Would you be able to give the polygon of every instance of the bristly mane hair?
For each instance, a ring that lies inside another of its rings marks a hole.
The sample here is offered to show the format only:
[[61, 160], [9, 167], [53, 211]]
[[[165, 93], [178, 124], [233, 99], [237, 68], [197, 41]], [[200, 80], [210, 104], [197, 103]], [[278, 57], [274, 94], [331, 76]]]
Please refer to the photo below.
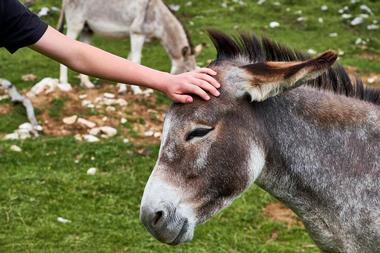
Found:
[[[217, 50], [217, 59], [210, 65], [217, 65], [224, 61], [231, 61], [241, 65], [270, 61], [303, 61], [311, 58], [310, 55], [289, 48], [276, 42], [264, 37], [261, 39], [255, 35], [241, 34], [237, 37], [232, 37], [217, 31], [209, 30], [208, 33], [213, 43]], [[356, 77], [353, 83], [345, 69], [339, 64], [335, 64], [333, 67], [329, 68], [327, 72], [315, 79], [307, 82], [304, 84], [313, 87], [332, 91], [335, 93], [359, 99], [379, 105], [380, 105], [380, 89], [376, 89], [364, 86], [362, 81]]]

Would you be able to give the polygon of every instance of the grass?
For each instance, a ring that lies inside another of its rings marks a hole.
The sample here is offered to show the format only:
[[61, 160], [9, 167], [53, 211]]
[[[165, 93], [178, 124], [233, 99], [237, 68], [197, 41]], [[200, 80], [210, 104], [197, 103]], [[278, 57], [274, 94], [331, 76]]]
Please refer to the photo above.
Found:
[[[154, 240], [145, 230], [138, 220], [140, 198], [158, 152], [158, 146], [144, 146], [151, 151], [149, 156], [140, 156], [138, 151], [141, 147], [123, 143], [122, 138], [115, 138], [99, 143], [78, 143], [71, 137], [52, 138], [42, 137], [36, 140], [10, 142], [0, 140], [0, 252], [256, 252], [260, 253], [271, 252], [319, 252], [303, 229], [298, 227], [288, 228], [285, 224], [267, 219], [262, 212], [263, 207], [275, 200], [255, 186], [247, 192], [230, 207], [207, 223], [198, 228], [193, 242], [175, 247], [166, 246]], [[380, 38], [377, 31], [368, 31], [365, 26], [380, 16], [371, 16], [364, 24], [354, 28], [341, 19], [337, 11], [350, 1], [307, 1], [279, 0], [280, 6], [273, 5], [273, 1], [267, 1], [262, 5], [246, 0], [247, 6], [241, 6], [231, 0], [226, 0], [227, 8], [223, 8], [220, 1], [192, 1], [192, 7], [185, 7], [186, 0], [170, 0], [166, 2], [182, 4], [178, 14], [190, 30], [195, 44], [205, 42], [210, 44], [204, 29], [215, 28], [232, 33], [239, 31], [251, 31], [265, 35], [299, 49], [305, 50], [312, 48], [319, 52], [327, 49], [342, 50], [341, 62], [355, 67], [362, 73], [375, 72], [380, 74], [380, 62], [360, 58], [361, 49], [354, 44], [356, 38], [370, 39], [367, 51], [380, 53]], [[28, 49], [22, 49], [12, 56], [4, 50], [0, 51], [0, 76], [9, 79], [21, 89], [28, 88], [34, 83], [22, 81], [21, 76], [28, 73], [34, 73], [40, 78], [48, 76], [58, 77], [58, 64]], [[158, 42], [151, 42], [144, 49], [143, 64], [166, 71], [170, 68], [168, 58]], [[23, 109], [19, 104], [8, 115], [0, 115], [0, 133], [8, 133], [27, 120]], [[94, 37], [94, 44], [118, 55], [127, 56], [129, 49], [129, 40], [116, 40]], [[208, 59], [214, 59], [215, 49], [207, 47], [198, 59], [199, 65], [205, 65]], [[51, 108], [43, 108], [59, 118], [64, 100], [53, 100]], [[39, 0], [33, 9], [37, 10], [43, 6], [60, 6], [60, 0]], [[366, 3], [376, 15], [380, 14], [380, 2], [367, 0], [359, 3]], [[54, 13], [45, 20], [55, 27], [59, 13]], [[96, 167], [100, 171], [94, 176], [86, 176], [86, 169]], [[9, 147], [15, 143], [23, 149], [22, 153], [11, 152]], [[280, 22], [280, 28], [270, 29], [267, 25], [274, 20]], [[73, 221], [68, 224], [57, 223], [57, 217], [63, 217]], [[69, 81], [75, 85], [79, 82], [72, 72]], [[326, 3], [330, 9], [326, 12], [321, 12], [319, 7]], [[168, 104], [168, 100], [159, 94], [159, 103]], [[303, 23], [295, 21], [301, 15], [309, 19]], [[320, 16], [325, 20], [323, 24], [316, 22]], [[279, 234], [277, 239], [271, 240], [273, 233]], [[357, 14], [359, 6], [354, 6], [352, 11]], [[338, 37], [328, 37], [333, 32], [338, 33]], [[126, 128], [131, 128], [128, 122]]]

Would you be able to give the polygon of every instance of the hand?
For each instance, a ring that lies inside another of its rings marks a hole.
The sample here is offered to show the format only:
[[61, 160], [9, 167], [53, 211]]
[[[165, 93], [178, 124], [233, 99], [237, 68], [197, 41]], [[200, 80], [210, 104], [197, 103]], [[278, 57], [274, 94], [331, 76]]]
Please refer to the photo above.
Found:
[[215, 96], [219, 96], [220, 92], [217, 90], [220, 86], [219, 82], [215, 80], [212, 76], [214, 76], [218, 73], [210, 69], [206, 68], [202, 68], [189, 72], [177, 75], [169, 75], [168, 79], [165, 84], [162, 90], [169, 98], [175, 102], [184, 103], [189, 103], [193, 102], [193, 98], [188, 94], [193, 94], [197, 95], [205, 100], [211, 99], [208, 93]]

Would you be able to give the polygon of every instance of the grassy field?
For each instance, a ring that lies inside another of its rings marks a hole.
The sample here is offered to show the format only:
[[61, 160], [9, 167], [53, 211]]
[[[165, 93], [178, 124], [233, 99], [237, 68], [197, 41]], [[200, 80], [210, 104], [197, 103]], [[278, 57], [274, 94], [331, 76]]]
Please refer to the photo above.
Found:
[[[266, 193], [254, 186], [231, 206], [204, 225], [199, 226], [193, 242], [174, 247], [163, 245], [151, 237], [138, 220], [140, 199], [146, 182], [157, 156], [158, 144], [124, 143], [122, 133], [116, 137], [96, 143], [77, 142], [72, 136], [62, 137], [52, 137], [47, 135], [37, 139], [22, 141], [0, 141], [0, 252], [194, 252], [308, 252], [320, 252], [300, 225], [290, 225], [270, 218], [262, 211], [267, 205], [276, 201]], [[192, 6], [186, 6], [187, 0], [167, 0], [171, 4], [180, 4], [178, 15], [189, 29], [195, 44], [205, 42], [209, 45], [198, 59], [199, 65], [205, 65], [208, 60], [214, 58], [215, 53], [205, 33], [206, 28], [215, 28], [231, 33], [238, 31], [250, 31], [265, 35], [299, 49], [305, 50], [312, 49], [318, 52], [328, 49], [345, 52], [340, 58], [340, 62], [353, 67], [359, 75], [368, 76], [380, 74], [380, 61], [369, 59], [368, 55], [378, 59], [380, 52], [380, 40], [379, 31], [369, 31], [366, 26], [379, 19], [380, 1], [361, 1], [353, 6], [350, 1], [299, 1], [291, 0], [267, 1], [259, 6], [256, 1], [245, 0], [246, 5], [241, 6], [238, 1], [227, 0], [223, 1], [192, 1]], [[21, 76], [30, 73], [37, 75], [40, 79], [47, 76], [58, 77], [58, 64], [27, 49], [23, 49], [12, 56], [4, 50], [0, 51], [0, 77], [10, 80], [24, 92], [36, 82], [22, 81]], [[152, 42], [144, 48], [143, 64], [166, 71], [170, 68], [168, 58], [158, 42]], [[23, 107], [17, 106], [0, 115], [0, 136], [11, 132], [26, 120]], [[348, 5], [351, 13], [357, 16], [360, 12], [359, 6], [364, 3], [369, 6], [375, 15], [371, 15], [361, 25], [353, 27], [339, 16], [338, 10]], [[129, 40], [114, 40], [96, 37], [93, 44], [119, 55], [126, 56], [129, 50]], [[44, 112], [59, 120], [65, 99], [54, 99], [49, 107], [37, 107], [39, 119]], [[60, 6], [60, 0], [38, 0], [33, 8], [36, 12], [43, 6]], [[53, 13], [44, 19], [55, 27], [59, 13]], [[356, 38], [369, 39], [365, 49], [355, 44]], [[89, 167], [99, 168], [96, 176], [89, 176], [85, 173]], [[273, 29], [267, 27], [271, 21], [279, 21], [280, 27]], [[136, 99], [131, 101], [154, 108], [153, 104]], [[160, 94], [157, 100], [161, 106], [169, 103]], [[10, 147], [15, 144], [22, 148], [21, 153], [11, 151]], [[72, 223], [64, 224], [57, 222], [58, 217], [69, 219]], [[70, 83], [77, 84], [76, 74], [70, 73]], [[1, 101], [0, 107], [11, 107], [9, 101]], [[323, 3], [330, 7], [324, 12], [320, 11]], [[296, 21], [300, 17], [307, 17], [305, 22]], [[137, 119], [142, 125], [147, 119]], [[131, 133], [138, 140], [139, 133]], [[330, 33], [337, 33], [337, 37], [331, 37]], [[320, 16], [325, 22], [318, 23]]]

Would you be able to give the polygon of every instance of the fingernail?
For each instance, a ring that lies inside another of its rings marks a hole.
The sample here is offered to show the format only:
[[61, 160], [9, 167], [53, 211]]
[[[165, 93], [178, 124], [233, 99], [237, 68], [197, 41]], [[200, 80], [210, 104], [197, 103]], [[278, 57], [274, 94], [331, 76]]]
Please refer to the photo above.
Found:
[[216, 96], [220, 96], [220, 92], [218, 90], [216, 93]]
[[193, 101], [194, 100], [190, 97], [189, 96], [186, 100], [187, 103], [192, 103]]

